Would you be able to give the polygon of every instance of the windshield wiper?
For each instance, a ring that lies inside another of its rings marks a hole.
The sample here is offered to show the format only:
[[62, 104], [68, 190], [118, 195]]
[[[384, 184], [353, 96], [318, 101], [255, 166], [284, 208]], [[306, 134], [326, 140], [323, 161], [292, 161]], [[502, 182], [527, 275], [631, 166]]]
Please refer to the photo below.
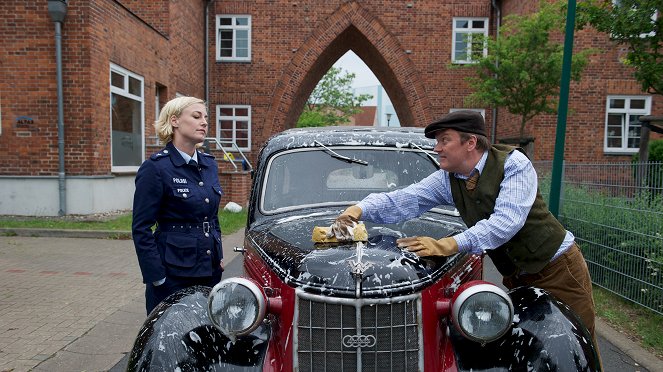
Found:
[[412, 142], [409, 142], [410, 147], [415, 147], [424, 153], [439, 169], [440, 165], [437, 159], [434, 157], [427, 151], [422, 148], [418, 145]]
[[359, 159], [351, 158], [341, 155], [335, 152], [316, 140], [314, 140], [314, 143], [322, 147], [329, 152], [329, 155], [334, 158], [350, 163], [354, 163], [364, 165], [368, 165], [368, 162]]

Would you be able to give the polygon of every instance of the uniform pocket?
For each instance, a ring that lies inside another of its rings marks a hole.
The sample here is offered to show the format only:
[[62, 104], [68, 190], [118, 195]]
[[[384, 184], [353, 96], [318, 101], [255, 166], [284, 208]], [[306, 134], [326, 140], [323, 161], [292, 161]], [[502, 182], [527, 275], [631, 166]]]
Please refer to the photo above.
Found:
[[166, 243], [164, 257], [165, 262], [169, 265], [187, 268], [193, 267], [197, 262], [197, 247], [198, 243], [197, 238], [189, 235], [169, 233], [166, 238]]
[[182, 186], [173, 187], [172, 190], [172, 195], [177, 199], [184, 200], [191, 199], [191, 198], [196, 196], [196, 190], [186, 185]]

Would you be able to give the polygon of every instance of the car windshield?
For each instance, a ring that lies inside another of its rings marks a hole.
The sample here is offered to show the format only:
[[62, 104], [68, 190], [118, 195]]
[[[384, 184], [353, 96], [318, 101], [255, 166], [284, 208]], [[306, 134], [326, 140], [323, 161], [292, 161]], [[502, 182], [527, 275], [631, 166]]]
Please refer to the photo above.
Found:
[[262, 188], [261, 209], [263, 213], [270, 214], [297, 208], [324, 205], [345, 205], [358, 202], [370, 193], [393, 191], [419, 181], [437, 170], [437, 167], [425, 152], [417, 149], [350, 147], [335, 147], [323, 148], [317, 147], [283, 152], [271, 158], [267, 166], [267, 174]]

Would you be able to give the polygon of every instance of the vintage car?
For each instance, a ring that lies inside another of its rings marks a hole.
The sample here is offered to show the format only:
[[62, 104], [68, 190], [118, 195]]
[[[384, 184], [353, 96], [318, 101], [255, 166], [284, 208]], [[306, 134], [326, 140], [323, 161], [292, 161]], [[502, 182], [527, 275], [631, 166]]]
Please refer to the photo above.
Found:
[[397, 247], [396, 238], [421, 235], [439, 238], [459, 233], [466, 228], [455, 210], [439, 206], [415, 219], [396, 224], [365, 224], [369, 240], [362, 242], [314, 244], [311, 235], [315, 226], [329, 226], [342, 211], [370, 193], [396, 190], [418, 181], [439, 169], [431, 140], [425, 138], [420, 128], [381, 128], [341, 127], [290, 129], [272, 137], [261, 150], [254, 174], [244, 245], [235, 249], [243, 253], [244, 276], [226, 278], [213, 288], [194, 287], [176, 293], [159, 305], [148, 317], [138, 335], [129, 359], [128, 371], [166, 370], [171, 371], [466, 371], [598, 371], [601, 367], [590, 335], [568, 308], [541, 288], [519, 288], [507, 293], [497, 286], [482, 280], [483, 256], [459, 254], [449, 257], [421, 258]]

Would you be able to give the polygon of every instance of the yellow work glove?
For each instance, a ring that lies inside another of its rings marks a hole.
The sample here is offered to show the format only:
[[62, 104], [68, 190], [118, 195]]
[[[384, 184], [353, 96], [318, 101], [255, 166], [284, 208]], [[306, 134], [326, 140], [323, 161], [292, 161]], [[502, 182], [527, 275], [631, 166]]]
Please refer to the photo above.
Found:
[[449, 256], [459, 252], [458, 244], [455, 239], [451, 237], [447, 237], [437, 240], [430, 237], [409, 237], [405, 238], [397, 239], [398, 248], [404, 248], [420, 256]]
[[336, 218], [330, 229], [329, 235], [335, 237], [339, 241], [352, 241], [354, 236], [354, 228], [361, 217], [363, 211], [356, 205], [354, 205], [349, 207], [340, 215]]

